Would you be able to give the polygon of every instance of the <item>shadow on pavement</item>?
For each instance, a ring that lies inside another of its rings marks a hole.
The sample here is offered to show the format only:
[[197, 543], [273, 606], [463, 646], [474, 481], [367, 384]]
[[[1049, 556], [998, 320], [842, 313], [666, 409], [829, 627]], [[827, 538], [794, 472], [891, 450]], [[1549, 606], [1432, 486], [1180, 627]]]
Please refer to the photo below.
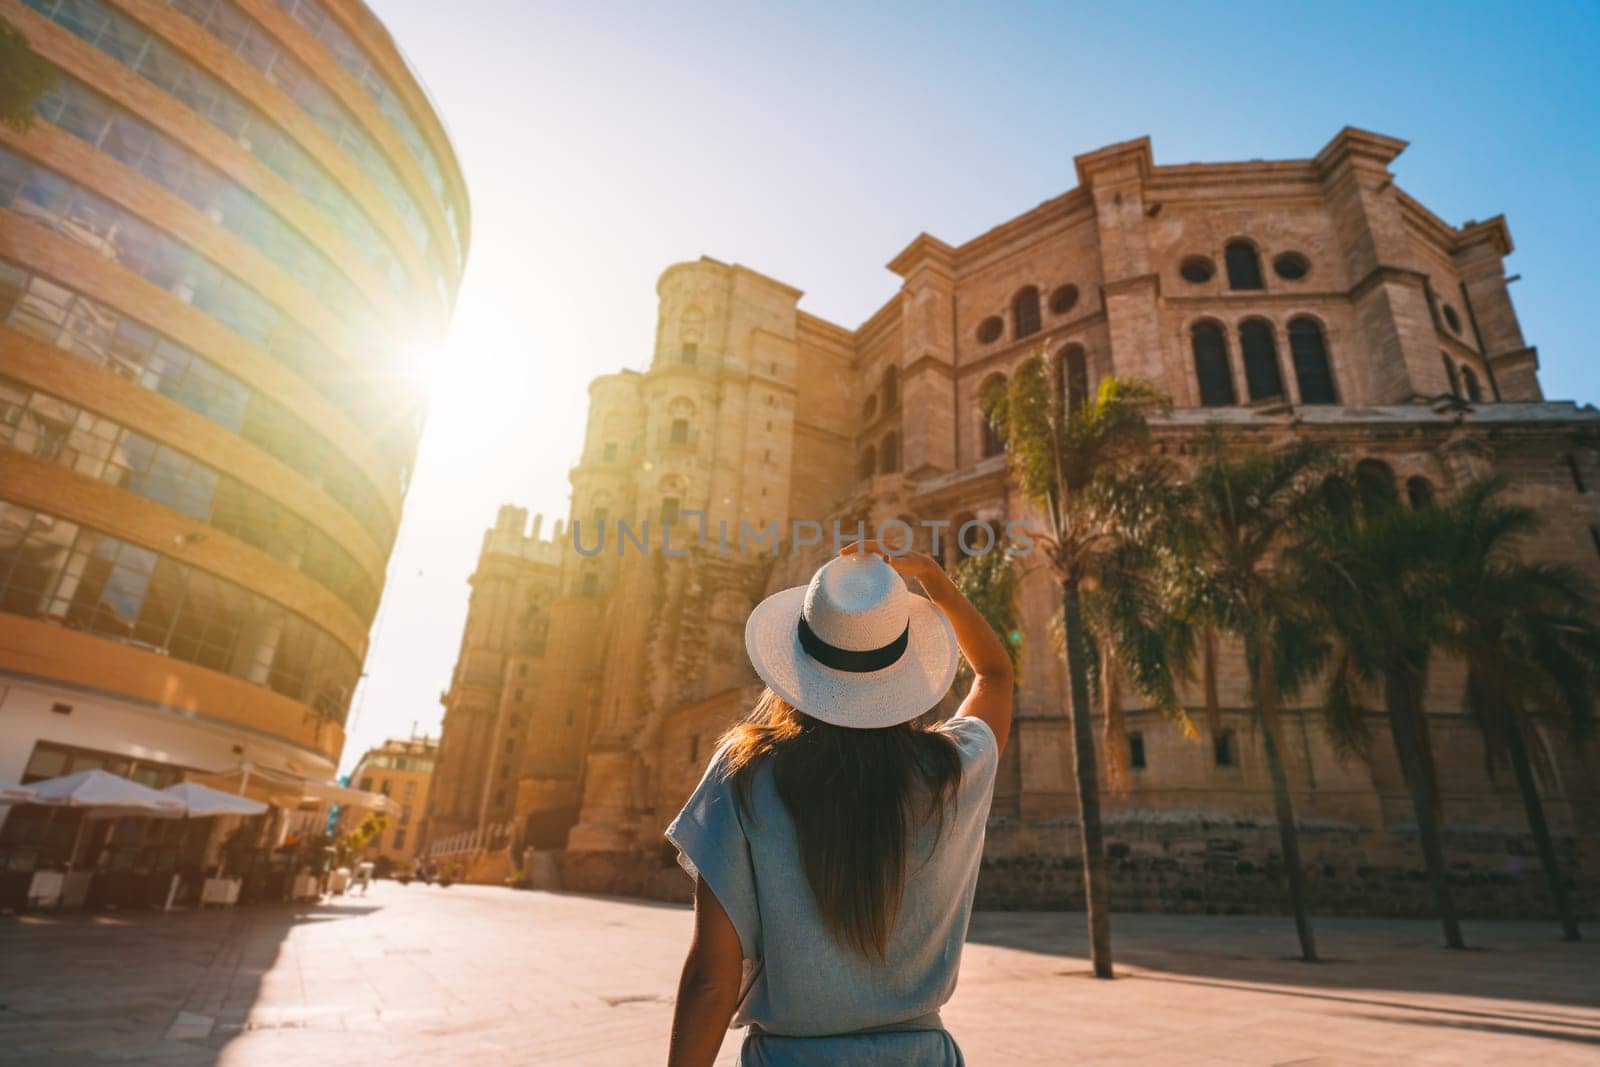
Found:
[[231, 911], [129, 912], [66, 916], [29, 915], [0, 921], [0, 1064], [95, 1062], [105, 1059], [201, 1065], [217, 1063], [226, 1044], [243, 1031], [265, 977], [277, 962], [282, 944], [296, 926], [354, 919], [381, 910], [382, 904], [322, 903], [313, 905], [249, 907]]
[[[1226, 917], [1139, 915], [1136, 922], [1113, 923], [1113, 952], [1122, 977], [1238, 989], [1258, 994], [1346, 1001], [1353, 1006], [1384, 1007], [1450, 1018], [1409, 1020], [1443, 1026], [1527, 1024], [1538, 1030], [1543, 1023], [1600, 1036], [1593, 1007], [1600, 1002], [1600, 942], [1560, 942], [1553, 924], [1534, 922], [1467, 922], [1466, 941], [1475, 951], [1451, 951], [1441, 946], [1437, 924], [1424, 920], [1318, 919], [1315, 925], [1320, 963], [1308, 964], [1298, 958], [1293, 920], [1287, 917]], [[1061, 974], [1087, 974], [1087, 937], [1083, 913], [975, 913], [968, 941], [1060, 958], [1075, 965]], [[1418, 995], [1516, 1001], [1503, 1012], [1428, 1006]], [[1571, 1040], [1600, 1040], [1552, 1029], [1547, 1036]], [[1406, 995], [1404, 1002], [1381, 999], [1384, 990]], [[1582, 1017], [1562, 1011], [1564, 1007], [1591, 1009]]]

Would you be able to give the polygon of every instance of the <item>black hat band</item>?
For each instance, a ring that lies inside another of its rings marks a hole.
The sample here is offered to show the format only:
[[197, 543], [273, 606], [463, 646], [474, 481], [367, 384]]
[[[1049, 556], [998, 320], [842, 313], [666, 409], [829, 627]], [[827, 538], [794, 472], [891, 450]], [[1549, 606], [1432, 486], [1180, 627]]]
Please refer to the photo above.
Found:
[[798, 636], [803, 649], [813, 659], [827, 667], [850, 673], [870, 673], [891, 666], [903, 656], [909, 644], [909, 624], [895, 640], [877, 649], [861, 651], [843, 649], [828, 643], [815, 634], [802, 614], [798, 623]]

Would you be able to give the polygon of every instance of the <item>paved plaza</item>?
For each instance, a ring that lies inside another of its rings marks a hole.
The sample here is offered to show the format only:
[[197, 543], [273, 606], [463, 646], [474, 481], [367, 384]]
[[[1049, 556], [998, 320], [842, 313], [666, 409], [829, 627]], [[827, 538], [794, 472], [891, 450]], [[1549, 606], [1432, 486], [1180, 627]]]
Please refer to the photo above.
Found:
[[[687, 908], [630, 901], [463, 886], [444, 888], [379, 882], [368, 897], [339, 898], [315, 907], [108, 917], [0, 919], [0, 1063], [300, 1064], [546, 1064], [643, 1065], [663, 1063], [676, 975], [692, 920]], [[1115, 920], [1122, 979], [1110, 984], [1088, 978], [1081, 914], [989, 913], [976, 916], [958, 991], [944, 1015], [972, 1064], [1207, 1064], [1594, 1063], [1600, 1060], [1600, 943], [1562, 944], [1545, 923], [1468, 923], [1472, 952], [1439, 949], [1436, 926], [1427, 922], [1324, 919], [1317, 928], [1328, 963], [1310, 967], [1287, 958], [1294, 940], [1288, 920], [1126, 915]], [[731, 1034], [719, 1063], [733, 1063], [738, 1040]]]

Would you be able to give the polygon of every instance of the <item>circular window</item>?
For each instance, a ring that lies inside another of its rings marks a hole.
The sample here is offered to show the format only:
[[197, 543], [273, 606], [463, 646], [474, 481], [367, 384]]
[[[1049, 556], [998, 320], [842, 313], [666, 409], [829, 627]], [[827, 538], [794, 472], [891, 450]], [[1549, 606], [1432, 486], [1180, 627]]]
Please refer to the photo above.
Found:
[[1209, 258], [1202, 256], [1193, 256], [1186, 259], [1180, 264], [1179, 273], [1188, 282], [1198, 284], [1206, 282], [1212, 279], [1215, 273], [1215, 266]]
[[1067, 284], [1059, 287], [1052, 292], [1050, 299], [1050, 309], [1053, 314], [1062, 315], [1072, 310], [1077, 304], [1079, 300], [1079, 291], [1077, 285]]
[[1455, 309], [1447, 304], [1442, 307], [1443, 316], [1448, 326], [1453, 333], [1460, 334], [1462, 329], [1462, 324], [1459, 316]]
[[1302, 279], [1309, 273], [1310, 263], [1304, 255], [1296, 252], [1286, 252], [1276, 257], [1273, 262], [1274, 270], [1280, 278], [1291, 281], [1296, 281]]
[[998, 339], [1004, 331], [1004, 324], [1001, 318], [997, 316], [990, 316], [981, 322], [976, 333], [977, 339], [982, 343], [988, 344]]

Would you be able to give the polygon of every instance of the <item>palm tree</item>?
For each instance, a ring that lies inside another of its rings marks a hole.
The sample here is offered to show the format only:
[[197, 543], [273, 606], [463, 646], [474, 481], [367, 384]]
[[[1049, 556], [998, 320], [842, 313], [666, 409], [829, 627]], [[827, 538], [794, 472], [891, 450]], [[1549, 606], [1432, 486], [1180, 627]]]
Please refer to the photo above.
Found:
[[[975, 607], [1003, 641], [1015, 674], [1020, 665], [1021, 654], [1019, 620], [1015, 602], [1017, 577], [1010, 559], [1004, 551], [991, 551], [981, 555], [963, 556], [949, 569], [952, 582]], [[963, 679], [970, 680], [971, 672], [963, 659], [958, 672], [957, 688], [961, 688]]]
[[1600, 685], [1600, 624], [1593, 587], [1580, 573], [1568, 566], [1522, 562], [1516, 554], [1522, 540], [1540, 527], [1539, 517], [1529, 508], [1500, 502], [1503, 479], [1485, 479], [1469, 484], [1446, 508], [1449, 539], [1438, 548], [1451, 631], [1445, 644], [1467, 667], [1466, 705], [1483, 734], [1490, 768], [1505, 758], [1513, 768], [1565, 939], [1576, 942], [1581, 936], [1560, 871], [1529, 755], [1535, 715], [1559, 713], [1575, 743], [1593, 730], [1595, 693]]
[[1325, 705], [1329, 733], [1340, 750], [1366, 753], [1369, 734], [1359, 694], [1372, 685], [1381, 690], [1394, 745], [1411, 801], [1429, 878], [1447, 947], [1465, 948], [1443, 858], [1436, 787], [1422, 701], [1430, 652], [1449, 636], [1437, 552], [1448, 531], [1438, 509], [1408, 510], [1398, 506], [1392, 484], [1361, 478], [1359, 469], [1355, 480], [1332, 476], [1324, 482], [1324, 506], [1316, 521], [1307, 524], [1287, 553], [1301, 602], [1315, 605], [1332, 644]]
[[[1315, 622], [1297, 587], [1277, 564], [1278, 557], [1321, 502], [1320, 477], [1329, 460], [1313, 446], [1301, 445], [1271, 453], [1255, 450], [1229, 455], [1214, 436], [1205, 459], [1189, 484], [1183, 524], [1169, 559], [1174, 571], [1172, 611], [1202, 628], [1204, 685], [1208, 723], [1215, 734], [1218, 708], [1215, 674], [1215, 634], [1227, 634], [1242, 642], [1252, 682], [1254, 724], [1261, 736], [1272, 786], [1276, 818], [1302, 957], [1309, 962], [1317, 959], [1294, 813], [1283, 757], [1281, 697], [1321, 667], [1324, 658], [1309, 637]], [[1190, 674], [1193, 645], [1175, 647], [1178, 667]]]
[[1168, 408], [1168, 399], [1146, 385], [1112, 378], [1105, 379], [1094, 396], [1072, 396], [1060, 369], [1034, 357], [1020, 366], [1006, 387], [985, 394], [983, 402], [1006, 449], [1010, 469], [1023, 493], [1043, 516], [1047, 529], [1040, 538], [1060, 589], [1062, 633], [1068, 678], [1073, 757], [1079, 808], [1092, 967], [1097, 978], [1114, 977], [1097, 766], [1090, 699], [1091, 654], [1081, 593], [1118, 543], [1115, 527], [1106, 520], [1109, 509], [1092, 505], [1091, 492], [1106, 489], [1114, 480], [1133, 477], [1131, 469], [1145, 455], [1148, 436], [1147, 415]]

